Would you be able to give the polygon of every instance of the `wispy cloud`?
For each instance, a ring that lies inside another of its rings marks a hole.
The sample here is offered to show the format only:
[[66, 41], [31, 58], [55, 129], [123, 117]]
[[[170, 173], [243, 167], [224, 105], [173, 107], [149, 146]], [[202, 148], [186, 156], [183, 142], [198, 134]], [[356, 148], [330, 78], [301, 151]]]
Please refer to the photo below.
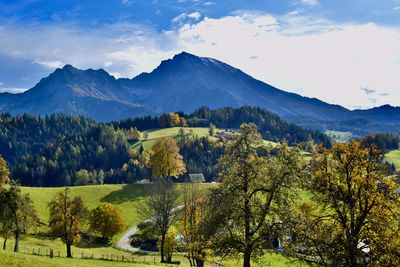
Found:
[[182, 23], [188, 20], [194, 21], [198, 21], [201, 17], [201, 14], [198, 12], [193, 12], [193, 13], [186, 14], [188, 13], [183, 13], [175, 17], [171, 20], [174, 23]]
[[[3, 25], [0, 29], [0, 56], [5, 55], [8, 62], [19, 59], [23, 65], [15, 65], [16, 71], [26, 67], [26, 62], [30, 62], [32, 71], [32, 85], [41, 78], [33, 74], [38, 65], [49, 69], [49, 72], [56, 68], [68, 63], [80, 68], [105, 68], [109, 71], [125, 77], [131, 77], [143, 71], [151, 71], [163, 59], [170, 56], [176, 42], [173, 32], [159, 32], [146, 26], [134, 24], [120, 23], [92, 29], [86, 28], [79, 28], [69, 25]], [[6, 61], [2, 63], [8, 65]]]
[[[352, 108], [356, 105], [370, 107], [375, 104], [368, 97], [365, 90], [359, 88], [380, 88], [391, 95], [390, 99], [378, 94], [382, 92], [376, 91], [376, 104], [385, 104], [389, 100], [391, 104], [400, 105], [400, 75], [400, 28], [387, 27], [370, 23], [336, 23], [324, 18], [294, 14], [282, 16], [276, 16], [251, 12], [243, 12], [219, 19], [205, 18], [199, 23], [192, 25], [186, 25], [181, 28], [179, 38], [181, 45], [187, 50], [200, 55], [214, 57], [240, 68], [257, 78], [288, 91], [298, 92], [311, 97], [316, 97], [331, 103], [336, 103]], [[257, 61], [251, 58], [257, 55]], [[302, 88], [301, 93], [297, 88]]]
[[37, 59], [36, 58], [33, 62], [34, 64], [38, 64], [46, 67], [52, 69], [58, 68], [64, 66], [62, 65], [66, 65], [64, 63], [58, 60], [50, 61], [43, 60]]
[[[69, 25], [1, 25], [0, 30], [0, 57], [4, 65], [18, 59], [26, 68], [27, 61], [31, 72], [32, 85], [40, 79], [35, 71], [38, 66], [49, 69], [68, 63], [80, 68], [104, 68], [116, 77], [131, 77], [144, 71], [148, 72], [155, 68], [161, 60], [168, 58], [183, 50], [202, 56], [214, 57], [237, 67], [257, 78], [285, 90], [300, 93], [312, 97], [316, 97], [328, 102], [341, 104], [347, 107], [361, 106], [366, 107], [388, 103], [400, 106], [400, 45], [400, 29], [369, 23], [336, 23], [320, 17], [305, 16], [300, 13], [293, 13], [282, 16], [274, 16], [268, 14], [242, 11], [222, 18], [202, 17], [199, 12], [185, 13], [176, 23], [172, 29], [160, 31], [144, 25], [124, 23], [113, 24], [95, 28], [79, 28]], [[18, 85], [12, 86], [4, 80], [0, 72], [0, 80], [10, 87], [24, 87]], [[370, 101], [372, 93], [376, 103]], [[15, 70], [19, 70], [19, 65], [15, 65]], [[3, 57], [9, 61], [4, 62]]]
[[310, 6], [314, 6], [319, 4], [319, 1], [317, 0], [301, 0], [301, 2], [305, 5]]
[[367, 87], [364, 87], [360, 89], [365, 92], [366, 95], [370, 95], [375, 93], [377, 91], [375, 90]]
[[28, 88], [1, 88], [0, 86], [0, 93], [4, 93], [6, 92], [13, 93], [13, 94], [25, 92]]

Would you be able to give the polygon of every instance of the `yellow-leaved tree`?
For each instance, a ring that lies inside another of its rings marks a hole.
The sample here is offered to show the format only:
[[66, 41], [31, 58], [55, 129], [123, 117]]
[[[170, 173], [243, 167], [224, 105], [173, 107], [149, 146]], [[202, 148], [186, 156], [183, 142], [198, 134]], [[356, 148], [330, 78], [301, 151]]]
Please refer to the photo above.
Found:
[[49, 223], [51, 230], [52, 235], [55, 237], [60, 237], [62, 241], [66, 244], [67, 253], [67, 257], [72, 257], [71, 248], [72, 245], [78, 243], [80, 240], [80, 233], [84, 224], [86, 220], [88, 211], [83, 202], [80, 196], [76, 196], [75, 198], [71, 199], [70, 195], [70, 190], [66, 187], [65, 189], [58, 193], [52, 201], [48, 205], [50, 213]]
[[150, 164], [152, 168], [153, 176], [156, 177], [163, 178], [178, 177], [183, 174], [186, 170], [184, 162], [182, 157], [179, 153], [179, 149], [176, 142], [173, 138], [169, 137], [163, 137], [156, 141], [152, 148], [153, 154], [150, 160]]
[[10, 172], [7, 166], [7, 164], [6, 162], [0, 154], [0, 186], [1, 186], [8, 183], [9, 182], [9, 178]]
[[90, 222], [90, 230], [96, 233], [101, 235], [107, 243], [111, 239], [117, 234], [123, 231], [126, 226], [121, 210], [117, 207], [109, 203], [101, 203], [96, 208], [91, 211], [89, 220]]
[[393, 177], [387, 177], [383, 161], [384, 153], [373, 147], [364, 147], [359, 141], [352, 141], [347, 144], [335, 144], [332, 149], [326, 149], [315, 154], [311, 163], [312, 178], [308, 188], [314, 196], [312, 200], [301, 205], [294, 236], [295, 255], [300, 255], [297, 249], [302, 248], [303, 254], [315, 259], [321, 264], [327, 266], [400, 266], [400, 255], [399, 250], [400, 240], [398, 219], [400, 203], [399, 186]]

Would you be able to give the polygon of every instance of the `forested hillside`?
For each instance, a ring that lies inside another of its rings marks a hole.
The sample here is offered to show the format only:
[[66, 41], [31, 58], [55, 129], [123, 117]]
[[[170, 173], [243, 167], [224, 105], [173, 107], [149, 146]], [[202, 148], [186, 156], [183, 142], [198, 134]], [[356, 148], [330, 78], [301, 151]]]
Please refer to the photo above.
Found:
[[[264, 139], [272, 141], [281, 141], [286, 140], [290, 144], [305, 142], [313, 142], [330, 147], [329, 138], [320, 132], [309, 130], [305, 130], [293, 124], [287, 123], [271, 112], [259, 108], [243, 107], [238, 109], [228, 108], [213, 110], [202, 108], [189, 115], [178, 113], [163, 114], [157, 117], [140, 117], [118, 122], [106, 123], [98, 123], [90, 119], [83, 117], [64, 115], [54, 115], [42, 117], [34, 115], [13, 116], [7, 113], [0, 115], [0, 152], [8, 162], [11, 172], [11, 176], [23, 185], [36, 186], [53, 186], [116, 183], [130, 183], [151, 176], [151, 170], [148, 163], [151, 151], [147, 151], [140, 145], [136, 145], [139, 140], [146, 140], [148, 130], [160, 128], [179, 127], [209, 127], [210, 123], [221, 129], [236, 129], [244, 122], [253, 122], [257, 124]], [[187, 168], [187, 173], [203, 173], [208, 181], [214, 179], [216, 171], [214, 166], [224, 150], [225, 139], [201, 137], [187, 130], [179, 133], [176, 137]]]
[[[185, 123], [191, 127], [208, 127], [210, 122], [220, 128], [238, 129], [243, 122], [252, 122], [257, 125], [264, 139], [272, 141], [280, 141], [285, 140], [290, 144], [294, 144], [308, 141], [312, 141], [318, 144], [322, 144], [328, 147], [331, 146], [329, 137], [319, 131], [313, 130], [307, 130], [300, 127], [295, 124], [286, 122], [274, 113], [262, 108], [246, 106], [238, 108], [224, 108], [213, 110], [206, 107], [201, 107], [194, 112], [188, 115], [181, 113], [178, 114], [185, 119]], [[148, 116], [129, 119], [113, 123], [115, 127], [127, 129], [134, 127], [140, 130], [159, 128], [177, 126], [170, 120], [165, 121], [165, 114], [159, 117], [154, 117]]]

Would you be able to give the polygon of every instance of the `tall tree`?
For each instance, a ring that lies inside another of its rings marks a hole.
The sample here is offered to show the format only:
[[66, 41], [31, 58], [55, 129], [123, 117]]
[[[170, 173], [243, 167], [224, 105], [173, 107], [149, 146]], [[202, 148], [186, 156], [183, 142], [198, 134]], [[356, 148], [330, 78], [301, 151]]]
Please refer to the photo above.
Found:
[[166, 236], [170, 228], [177, 222], [180, 208], [179, 206], [179, 193], [176, 189], [171, 180], [172, 179], [166, 178], [168, 179], [159, 179], [152, 185], [148, 188], [150, 195], [146, 201], [146, 205], [142, 208], [142, 213], [154, 223], [157, 231], [160, 237], [160, 242], [161, 262], [165, 262], [165, 246]]
[[307, 248], [307, 253], [315, 256], [323, 265], [338, 266], [400, 266], [400, 255], [399, 250], [400, 240], [398, 219], [400, 206], [399, 187], [393, 177], [385, 177], [385, 167], [383, 163], [383, 153], [373, 147], [365, 147], [360, 143], [354, 140], [347, 144], [335, 144], [331, 150], [324, 150], [314, 155], [311, 166], [313, 177], [308, 189], [313, 193], [314, 197], [312, 201], [301, 205], [302, 214], [298, 217], [299, 224], [295, 235], [296, 247]]
[[0, 220], [1, 218], [0, 227], [0, 231], [5, 240], [4, 239], [3, 247], [5, 250], [6, 246], [7, 239], [13, 234], [15, 239], [14, 252], [19, 252], [19, 242], [22, 234], [27, 232], [29, 228], [35, 227], [38, 220], [34, 206], [29, 194], [22, 194], [20, 189], [18, 185], [13, 184], [7, 189], [0, 189]]
[[10, 172], [8, 168], [7, 164], [3, 157], [0, 154], [0, 187], [9, 182], [9, 178]]
[[200, 189], [198, 183], [188, 183], [182, 187], [183, 202], [183, 211], [181, 227], [182, 231], [184, 248], [187, 253], [187, 257], [191, 266], [203, 267], [207, 255], [208, 241], [207, 231], [203, 228], [206, 222], [206, 218], [207, 196], [204, 191]]
[[299, 151], [294, 148], [290, 148], [285, 144], [281, 145], [273, 150], [263, 147], [263, 143], [255, 124], [241, 124], [240, 134], [236, 136], [234, 141], [228, 145], [224, 155], [219, 162], [221, 185], [211, 193], [211, 202], [213, 213], [213, 218], [209, 223], [215, 227], [214, 243], [216, 251], [225, 255], [243, 255], [243, 267], [251, 266], [251, 258], [255, 258], [264, 253], [266, 237], [276, 237], [282, 234], [284, 222], [290, 217], [296, 193], [294, 185], [300, 177], [302, 170], [302, 161]]
[[76, 243], [80, 241], [80, 233], [83, 226], [86, 220], [88, 212], [80, 196], [76, 196], [75, 198], [71, 199], [70, 195], [70, 190], [66, 187], [63, 191], [59, 192], [55, 197], [48, 205], [50, 214], [49, 223], [51, 229], [52, 235], [56, 237], [60, 237], [62, 241], [66, 244], [67, 253], [67, 257], [72, 257], [71, 246]]
[[163, 137], [156, 141], [152, 148], [153, 154], [150, 160], [150, 164], [152, 168], [153, 176], [155, 177], [164, 178], [177, 177], [181, 175], [186, 171], [182, 156], [179, 153], [179, 149], [174, 139], [170, 137]]

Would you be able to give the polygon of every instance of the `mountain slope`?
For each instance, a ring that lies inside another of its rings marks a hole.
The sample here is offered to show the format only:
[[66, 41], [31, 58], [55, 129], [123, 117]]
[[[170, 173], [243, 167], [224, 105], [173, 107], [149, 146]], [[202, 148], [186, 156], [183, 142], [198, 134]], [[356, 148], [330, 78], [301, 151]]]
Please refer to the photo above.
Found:
[[307, 121], [312, 126], [314, 123], [340, 121], [355, 119], [365, 119], [373, 123], [400, 124], [400, 108], [385, 106], [368, 110], [361, 110], [351, 111], [339, 105], [332, 105], [314, 98], [308, 98], [281, 90], [255, 79], [236, 68], [214, 59], [199, 57], [183, 52], [170, 59], [166, 60], [150, 73], [143, 73], [132, 79], [116, 79], [103, 70], [79, 70], [69, 65], [57, 70], [46, 78], [42, 79], [35, 87], [21, 94], [0, 94], [0, 112], [9, 112], [16, 114], [27, 112], [41, 115], [53, 113], [64, 113], [88, 116], [99, 121], [107, 121], [148, 114], [156, 114], [166, 112], [183, 111], [189, 113], [202, 106], [206, 106], [213, 109], [225, 107], [256, 106], [270, 110], [285, 118], [295, 122]]
[[219, 61], [209, 58], [202, 58], [183, 52], [172, 59], [163, 61], [159, 67], [149, 74], [142, 74], [131, 80], [131, 86], [135, 88], [145, 88], [150, 90], [150, 97], [143, 102], [157, 112], [176, 111], [192, 112], [196, 107], [207, 106], [211, 108], [232, 107], [238, 107], [246, 105], [257, 106], [268, 109], [282, 116], [291, 117], [309, 117], [324, 120], [334, 120], [344, 118], [350, 111], [338, 105], [330, 105], [319, 100], [307, 98], [280, 90], [253, 78], [239, 70]]
[[43, 79], [33, 88], [21, 94], [0, 94], [0, 110], [10, 112], [14, 114], [20, 114], [25, 112], [43, 115], [54, 113], [63, 113], [87, 116], [100, 121], [106, 121], [123, 118], [130, 116], [137, 116], [152, 113], [150, 109], [141, 105], [124, 100], [124, 92], [119, 85], [118, 81], [103, 70], [79, 70], [67, 64], [64, 68], [58, 69], [47, 77]]

